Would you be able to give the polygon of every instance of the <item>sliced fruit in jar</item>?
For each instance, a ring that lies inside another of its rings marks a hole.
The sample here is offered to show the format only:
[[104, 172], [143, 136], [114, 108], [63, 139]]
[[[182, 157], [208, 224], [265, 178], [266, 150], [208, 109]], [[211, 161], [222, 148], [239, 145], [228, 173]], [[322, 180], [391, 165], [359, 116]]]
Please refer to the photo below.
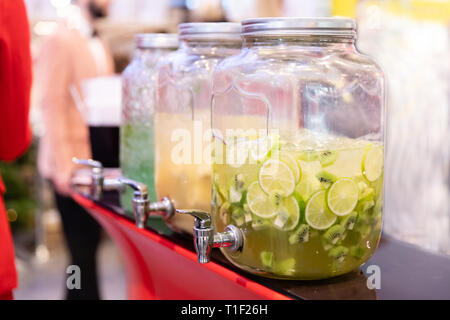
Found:
[[323, 187], [328, 188], [337, 178], [335, 175], [326, 171], [322, 171], [318, 173], [317, 172], [316, 177]]
[[293, 173], [289, 166], [282, 162], [277, 160], [267, 160], [262, 166], [259, 172], [259, 182], [261, 187], [267, 194], [271, 194], [277, 192], [282, 196], [288, 196], [292, 194], [294, 190], [295, 186], [295, 178]]
[[300, 224], [291, 234], [289, 237], [289, 243], [293, 245], [295, 244], [308, 242], [309, 240], [309, 226], [306, 224]]
[[372, 146], [365, 154], [362, 161], [362, 171], [363, 175], [368, 181], [372, 182], [378, 179], [381, 175], [383, 168], [383, 152], [381, 147], [376, 147]]
[[349, 251], [349, 249], [345, 247], [341, 246], [337, 246], [329, 250], [329, 256], [335, 260], [339, 262], [343, 262]]
[[319, 161], [323, 168], [331, 165], [336, 161], [337, 157], [337, 152], [331, 151], [324, 151], [319, 154]]
[[339, 225], [335, 225], [331, 227], [323, 234], [323, 237], [326, 242], [334, 245], [335, 244], [344, 236], [345, 229], [343, 226]]
[[304, 198], [302, 199], [307, 199], [315, 192], [322, 188], [322, 185], [316, 177], [312, 174], [304, 171], [302, 175], [302, 177], [300, 181], [297, 185], [295, 189], [294, 196], [296, 191], [299, 194]]
[[253, 230], [258, 231], [266, 229], [270, 227], [271, 226], [271, 222], [269, 220], [258, 217], [252, 217], [252, 221], [251, 225]]
[[305, 218], [307, 223], [313, 228], [319, 230], [323, 230], [327, 229], [334, 224], [337, 218], [328, 208], [326, 204], [326, 190], [320, 190], [312, 195], [308, 201], [305, 210]]
[[357, 259], [361, 259], [364, 255], [366, 251], [367, 250], [363, 247], [359, 246], [352, 246], [349, 251], [350, 255], [355, 258]]
[[277, 207], [273, 203], [268, 195], [262, 189], [257, 181], [254, 181], [250, 186], [247, 191], [247, 203], [252, 213], [262, 218], [269, 218], [274, 217], [277, 213]]
[[242, 208], [238, 207], [236, 207], [232, 205], [230, 211], [231, 209], [231, 219], [234, 224], [239, 227], [245, 224], [245, 218], [244, 211]]
[[327, 204], [330, 210], [335, 214], [339, 216], [344, 216], [348, 214], [353, 211], [356, 206], [358, 201], [359, 191], [357, 184], [353, 180], [349, 178], [340, 178], [332, 184], [327, 192]]
[[286, 152], [281, 151], [274, 155], [272, 155], [272, 158], [278, 159], [283, 162], [291, 169], [295, 179], [295, 183], [298, 183], [301, 177], [301, 169], [299, 165], [293, 156]]
[[300, 212], [298, 203], [296, 199], [292, 196], [284, 198], [279, 208], [278, 207], [278, 212], [277, 216], [274, 221], [274, 226], [279, 229], [285, 231], [293, 230], [298, 224], [300, 216]]
[[296, 262], [294, 258], [289, 258], [284, 260], [283, 260], [276, 264], [275, 267], [275, 273], [281, 275], [291, 275], [295, 273], [295, 266]]
[[263, 251], [262, 251], [260, 255], [262, 264], [264, 268], [268, 269], [272, 269], [273, 265], [273, 252]]
[[355, 224], [357, 220], [357, 212], [354, 212], [354, 211], [343, 217], [342, 218], [340, 224], [347, 230], [353, 230]]

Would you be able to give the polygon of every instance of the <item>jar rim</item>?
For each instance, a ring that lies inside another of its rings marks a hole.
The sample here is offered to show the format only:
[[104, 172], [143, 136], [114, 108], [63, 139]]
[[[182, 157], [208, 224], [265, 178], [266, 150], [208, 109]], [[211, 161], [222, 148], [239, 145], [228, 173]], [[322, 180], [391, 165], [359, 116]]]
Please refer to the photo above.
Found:
[[265, 36], [271, 36], [275, 35], [280, 36], [311, 35], [347, 36], [356, 36], [356, 24], [354, 19], [341, 17], [280, 17], [278, 18], [257, 18], [247, 19], [242, 21], [242, 37]]
[[171, 33], [140, 33], [135, 36], [135, 44], [137, 48], [145, 49], [148, 48], [162, 48], [175, 49], [179, 47], [178, 35]]
[[241, 23], [225, 22], [193, 22], [191, 23], [183, 23], [178, 26], [178, 31], [180, 40], [202, 39], [207, 40], [215, 40], [219, 41], [224, 40], [230, 40], [241, 41]]

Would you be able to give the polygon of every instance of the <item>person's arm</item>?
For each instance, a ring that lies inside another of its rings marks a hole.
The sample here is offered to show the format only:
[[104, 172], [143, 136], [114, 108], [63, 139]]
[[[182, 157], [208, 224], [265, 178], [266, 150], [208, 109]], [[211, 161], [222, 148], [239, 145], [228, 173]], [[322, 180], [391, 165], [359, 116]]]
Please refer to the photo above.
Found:
[[73, 157], [69, 135], [71, 129], [68, 109], [72, 100], [69, 88], [72, 81], [72, 68], [70, 40], [67, 39], [67, 34], [57, 32], [52, 35], [42, 44], [41, 49], [36, 60], [35, 77], [37, 89], [39, 93], [39, 97], [38, 101], [42, 115], [42, 118], [45, 130], [45, 138], [49, 143], [52, 156], [56, 158], [53, 177], [52, 179], [58, 191], [62, 194], [67, 194], [71, 191], [69, 185], [71, 172], [73, 167], [71, 159]]
[[25, 6], [22, 0], [0, 0], [0, 160], [11, 161], [15, 159], [25, 151], [31, 142], [31, 132], [28, 121], [31, 83], [31, 65], [30, 42], [29, 26]]

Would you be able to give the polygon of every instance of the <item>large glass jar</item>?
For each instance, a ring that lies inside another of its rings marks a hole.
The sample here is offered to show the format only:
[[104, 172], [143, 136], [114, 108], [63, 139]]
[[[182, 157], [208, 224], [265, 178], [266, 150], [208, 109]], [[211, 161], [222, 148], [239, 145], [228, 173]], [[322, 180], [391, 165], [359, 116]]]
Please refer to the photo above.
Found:
[[[155, 176], [156, 190], [158, 197], [168, 196], [173, 199], [177, 208], [184, 209], [198, 209], [210, 211], [211, 205], [211, 151], [210, 147], [211, 131], [210, 111], [211, 93], [211, 79], [213, 71], [218, 63], [228, 56], [239, 53], [242, 43], [240, 36], [240, 24], [232, 23], [186, 23], [179, 26], [180, 49], [165, 58], [158, 67], [158, 97], [155, 118]], [[193, 221], [191, 217], [184, 215], [174, 217], [171, 225], [180, 230], [192, 233]]]
[[[154, 67], [161, 58], [174, 51], [178, 46], [178, 39], [176, 34], [138, 34], [135, 38], [136, 51], [134, 57], [122, 74], [123, 93], [122, 98], [122, 117], [120, 133], [120, 165], [122, 173], [125, 177], [145, 183], [148, 187], [151, 201], [156, 201], [154, 185], [154, 160], [153, 123], [155, 103], [154, 96], [154, 88], [151, 84], [155, 79]], [[121, 204], [129, 215], [132, 211], [132, 201], [133, 193], [130, 188], [126, 188], [125, 192], [121, 194]]]
[[223, 248], [223, 253], [236, 265], [250, 272], [268, 277], [290, 279], [322, 279], [346, 273], [362, 265], [373, 253], [379, 241], [382, 222], [383, 162], [384, 154], [384, 80], [382, 71], [370, 58], [360, 53], [355, 46], [356, 31], [354, 20], [339, 18], [263, 18], [242, 21], [243, 48], [239, 55], [226, 59], [217, 67], [213, 78], [212, 121], [214, 140], [213, 173], [213, 219], [218, 232], [230, 223], [243, 229], [245, 240], [242, 252], [232, 252]]

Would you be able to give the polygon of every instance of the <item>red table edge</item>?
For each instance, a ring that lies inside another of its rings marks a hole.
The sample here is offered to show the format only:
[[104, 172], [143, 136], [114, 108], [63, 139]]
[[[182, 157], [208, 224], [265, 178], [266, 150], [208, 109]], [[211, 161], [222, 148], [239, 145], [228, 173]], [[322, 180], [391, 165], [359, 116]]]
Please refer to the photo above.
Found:
[[[143, 234], [152, 240], [159, 243], [183, 256], [188, 259], [197, 263], [197, 254], [178, 245], [150, 230], [138, 228], [133, 222], [128, 219], [110, 211], [99, 205], [93, 201], [78, 193], [73, 193], [72, 196], [75, 201], [85, 208], [91, 209], [118, 220], [123, 224], [137, 232]], [[230, 270], [214, 262], [209, 262], [200, 266], [208, 269], [244, 287], [269, 300], [292, 300], [291, 298], [268, 288]]]

